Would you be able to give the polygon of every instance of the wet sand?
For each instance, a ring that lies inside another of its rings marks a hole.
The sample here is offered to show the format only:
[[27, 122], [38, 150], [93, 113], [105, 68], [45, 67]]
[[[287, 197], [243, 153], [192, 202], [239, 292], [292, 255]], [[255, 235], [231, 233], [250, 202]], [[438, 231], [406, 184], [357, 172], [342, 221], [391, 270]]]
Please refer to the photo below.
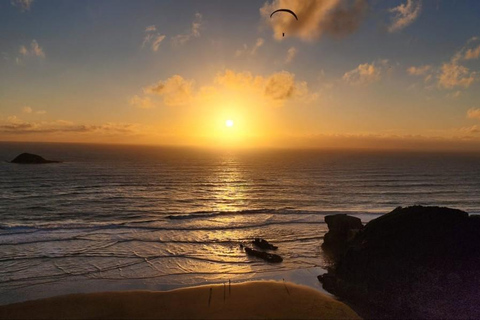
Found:
[[110, 319], [138, 319], [142, 318], [171, 319], [203, 319], [208, 318], [221, 319], [360, 319], [360, 317], [346, 305], [329, 297], [314, 289], [304, 286], [276, 281], [255, 281], [239, 284], [211, 285], [173, 290], [164, 292], [146, 291], [132, 291], [78, 294], [68, 295], [13, 304], [0, 307], [0, 319], [7, 319]]

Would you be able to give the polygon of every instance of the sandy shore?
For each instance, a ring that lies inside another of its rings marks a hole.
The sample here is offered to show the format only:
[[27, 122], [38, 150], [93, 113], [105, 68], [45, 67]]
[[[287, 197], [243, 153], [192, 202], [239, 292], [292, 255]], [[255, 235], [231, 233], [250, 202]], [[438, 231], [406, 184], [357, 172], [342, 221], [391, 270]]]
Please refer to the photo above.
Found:
[[27, 319], [93, 319], [133, 319], [146, 318], [169, 319], [199, 319], [204, 318], [227, 319], [304, 319], [308, 318], [323, 319], [360, 319], [358, 315], [347, 306], [311, 288], [290, 283], [271, 281], [256, 281], [241, 284], [223, 285], [212, 285], [180, 289], [166, 292], [142, 291], [133, 291], [81, 294], [76, 294], [0, 306], [0, 319]]

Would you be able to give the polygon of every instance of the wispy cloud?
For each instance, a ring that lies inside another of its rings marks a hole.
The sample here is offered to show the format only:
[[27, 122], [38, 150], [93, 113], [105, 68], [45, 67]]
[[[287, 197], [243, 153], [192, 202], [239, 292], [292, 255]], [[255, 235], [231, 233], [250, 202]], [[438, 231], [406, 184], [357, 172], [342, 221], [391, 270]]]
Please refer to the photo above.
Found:
[[142, 98], [137, 95], [134, 95], [129, 101], [130, 105], [131, 105], [137, 108], [144, 109], [150, 109], [154, 107], [154, 105], [150, 98], [148, 97], [144, 97]]
[[15, 59], [16, 63], [20, 65], [28, 58], [36, 58], [43, 59], [46, 57], [45, 53], [43, 49], [38, 43], [35, 39], [33, 40], [32, 40], [29, 47], [28, 47], [24, 45], [20, 46], [18, 53], [19, 54]]
[[421, 12], [422, 6], [421, 0], [407, 0], [407, 2], [400, 5], [391, 9], [388, 11], [394, 14], [391, 20], [392, 20], [391, 24], [388, 28], [389, 32], [397, 32], [403, 29], [413, 23], [419, 16]]
[[476, 119], [480, 120], [480, 109], [478, 108], [470, 108], [467, 112], [467, 118], [472, 119]]
[[11, 4], [16, 7], [19, 8], [22, 12], [29, 11], [31, 8], [34, 1], [35, 0], [11, 0]]
[[183, 34], [175, 35], [177, 36], [172, 37], [172, 43], [177, 46], [182, 45], [183, 45], [189, 41], [193, 38], [199, 38], [201, 34], [200, 35], [201, 26], [202, 28], [203, 19], [202, 14], [198, 13], [196, 13], [190, 29], [187, 33]]
[[290, 47], [287, 51], [287, 55], [285, 59], [285, 63], [288, 64], [292, 62], [296, 55], [298, 51], [297, 50], [295, 47]]
[[165, 38], [166, 36], [159, 33], [156, 33], [156, 25], [152, 25], [145, 28], [145, 35], [142, 44], [142, 48], [147, 47], [145, 46], [150, 46], [151, 50], [155, 52], [157, 52], [159, 49], [161, 43]]
[[0, 121], [0, 132], [8, 134], [36, 134], [41, 133], [45, 134], [52, 133], [82, 133], [86, 134], [90, 133], [108, 135], [123, 135], [121, 136], [136, 134], [140, 131], [140, 125], [128, 123], [107, 123], [99, 125], [85, 124], [76, 124], [70, 121], [59, 120], [48, 122], [44, 121], [36, 122], [31, 122], [25, 121], [15, 116], [11, 116], [6, 119], [6, 121]]
[[45, 54], [43, 49], [38, 43], [35, 39], [31, 41], [29, 50], [26, 46], [22, 45], [19, 50], [20, 55], [24, 57], [27, 56], [33, 56], [41, 58], [45, 58]]
[[[348, 35], [356, 31], [363, 20], [368, 5], [366, 0], [340, 0], [318, 1], [292, 0], [273, 0], [275, 1], [265, 3], [260, 9], [260, 13], [264, 20], [273, 30], [275, 39], [279, 40], [283, 39], [283, 33], [285, 33], [285, 37], [297, 37], [306, 41], [312, 41], [320, 38], [324, 33], [335, 37]], [[270, 19], [270, 14], [275, 10], [280, 8], [288, 8], [295, 12], [299, 19], [298, 22], [292, 15], [280, 13]]]
[[251, 48], [249, 48], [245, 43], [242, 49], [238, 49], [235, 53], [235, 57], [248, 56], [252, 56], [256, 55], [258, 49], [263, 46], [264, 42], [264, 39], [262, 38], [258, 38], [255, 43], [255, 45]]
[[424, 65], [422, 66], [417, 66], [419, 67], [412, 66], [407, 69], [408, 74], [417, 76], [421, 76], [425, 75], [430, 71], [432, 70], [432, 66], [430, 65]]
[[388, 66], [388, 60], [381, 60], [370, 63], [361, 64], [356, 68], [352, 70], [345, 73], [342, 78], [344, 81], [352, 85], [366, 85], [380, 80], [383, 72]]

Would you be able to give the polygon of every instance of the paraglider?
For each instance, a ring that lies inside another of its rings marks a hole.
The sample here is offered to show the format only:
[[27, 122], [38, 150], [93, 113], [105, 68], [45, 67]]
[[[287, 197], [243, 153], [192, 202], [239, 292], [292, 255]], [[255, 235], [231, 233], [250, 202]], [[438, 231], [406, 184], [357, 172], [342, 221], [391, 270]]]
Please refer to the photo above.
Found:
[[[273, 15], [278, 12], [285, 12], [289, 13], [294, 16], [297, 21], [298, 21], [298, 17], [297, 16], [292, 10], [286, 9], [278, 9], [274, 11], [273, 11], [270, 16], [271, 19]], [[282, 33], [283, 38], [285, 34], [286, 33]]]

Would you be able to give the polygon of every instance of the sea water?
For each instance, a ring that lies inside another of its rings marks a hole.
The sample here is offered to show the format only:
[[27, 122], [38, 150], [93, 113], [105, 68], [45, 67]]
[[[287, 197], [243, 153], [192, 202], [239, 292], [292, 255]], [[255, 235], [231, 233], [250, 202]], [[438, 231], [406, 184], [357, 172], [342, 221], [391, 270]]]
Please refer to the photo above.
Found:
[[[464, 210], [470, 213], [480, 213], [480, 154], [297, 150], [220, 150], [143, 146], [114, 146], [100, 145], [0, 143], [0, 160], [10, 160], [22, 152], [36, 153], [48, 159], [64, 161], [57, 164], [33, 165], [0, 163], [0, 304], [9, 303], [69, 293], [134, 289], [161, 290], [185, 286], [255, 279], [282, 279], [294, 274], [293, 280], [307, 278], [316, 283], [316, 277], [325, 265], [320, 246], [327, 227], [323, 220], [326, 214], [347, 213], [361, 218], [364, 223], [397, 207], [417, 204], [447, 206]], [[279, 264], [272, 264], [246, 255], [239, 243], [248, 244], [254, 237], [261, 237], [278, 246], [277, 253], [285, 259]]]

